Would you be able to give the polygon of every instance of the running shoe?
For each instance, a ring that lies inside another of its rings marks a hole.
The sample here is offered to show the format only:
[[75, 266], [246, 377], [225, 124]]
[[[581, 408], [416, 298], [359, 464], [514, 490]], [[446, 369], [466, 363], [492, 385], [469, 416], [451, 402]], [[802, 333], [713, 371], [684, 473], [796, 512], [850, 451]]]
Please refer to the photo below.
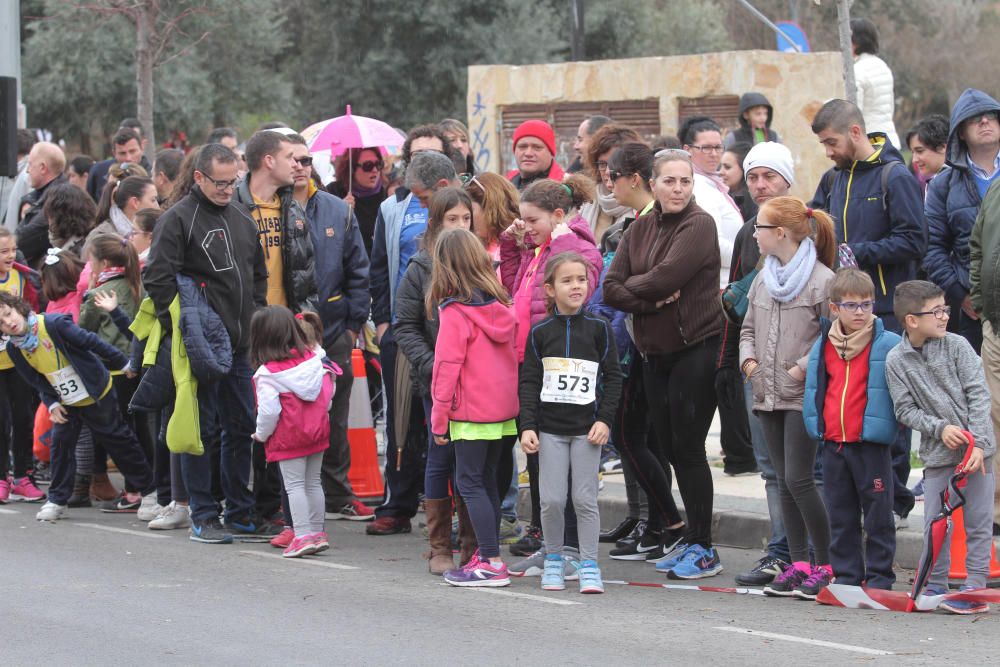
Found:
[[33, 479], [29, 476], [25, 476], [13, 480], [13, 484], [10, 490], [10, 498], [14, 500], [28, 502], [40, 502], [46, 498], [46, 494], [37, 487]]
[[329, 539], [326, 532], [320, 532], [312, 534], [312, 536], [316, 549], [315, 554], [330, 549]]
[[601, 465], [601, 471], [605, 474], [619, 474], [623, 472], [623, 469], [621, 459], [617, 457], [606, 459]]
[[509, 545], [517, 542], [521, 536], [521, 529], [516, 520], [516, 519], [501, 518], [499, 530], [499, 540], [501, 545]]
[[[544, 548], [537, 551], [529, 557], [508, 566], [508, 572], [510, 576], [519, 577], [535, 577], [543, 575], [546, 554]], [[579, 557], [579, 551], [571, 547], [564, 547], [562, 554], [564, 569], [563, 579], [569, 581], [578, 579]]]
[[231, 532], [234, 539], [243, 542], [267, 542], [281, 533], [283, 527], [271, 522], [248, 517], [226, 519], [225, 528]]
[[647, 529], [648, 525], [646, 520], [640, 519], [633, 529], [624, 537], [616, 541], [615, 546], [618, 548], [625, 548], [626, 546], [633, 545], [639, 541]]
[[189, 527], [191, 522], [189, 506], [172, 502], [162, 510], [158, 516], [149, 522], [148, 528], [152, 530], [169, 530]]
[[290, 544], [283, 550], [282, 556], [286, 558], [295, 558], [316, 553], [317, 546], [312, 535], [302, 535], [294, 538]]
[[347, 503], [336, 512], [329, 513], [327, 518], [331, 518], [335, 520], [364, 521], [372, 521], [375, 517], [374, 510], [369, 507], [357, 499], [355, 499]]
[[561, 554], [547, 554], [544, 559], [544, 568], [541, 577], [541, 587], [543, 590], [556, 591], [565, 589], [564, 570], [563, 560]]
[[451, 585], [459, 587], [503, 587], [511, 585], [506, 564], [492, 565], [488, 560], [480, 560], [477, 555], [465, 567], [448, 571], [443, 576], [444, 580]]
[[2, 478], [4, 479], [0, 479], [0, 504], [5, 504], [10, 501], [11, 486], [11, 482], [6, 478]]
[[509, 547], [509, 550], [512, 555], [525, 557], [530, 555], [542, 548], [542, 533], [541, 528], [533, 526], [528, 526], [520, 539]]
[[604, 585], [601, 576], [601, 572], [595, 560], [584, 560], [580, 562], [579, 575], [579, 581], [580, 593], [585, 594], [599, 594], [604, 593]]
[[606, 531], [601, 531], [599, 538], [599, 542], [610, 543], [614, 543], [624, 538], [633, 530], [640, 520], [634, 517], [626, 517], [616, 526]]
[[705, 549], [699, 545], [693, 545], [684, 556], [666, 575], [671, 579], [685, 579], [683, 580], [706, 578], [719, 574], [724, 569], [716, 548]]
[[155, 494], [150, 494], [143, 497], [137, 512], [137, 519], [144, 522], [149, 522], [156, 518], [165, 508], [157, 503]]
[[233, 541], [233, 535], [224, 529], [222, 524], [216, 516], [203, 522], [192, 522], [190, 529], [190, 540], [193, 541], [208, 544], [231, 544]]
[[647, 554], [646, 562], [656, 564], [671, 557], [674, 551], [683, 541], [685, 530], [683, 526], [676, 529], [667, 529], [661, 537], [661, 544], [660, 548]]
[[774, 581], [764, 587], [763, 591], [765, 595], [780, 597], [794, 597], [796, 589], [804, 582], [811, 572], [806, 572], [794, 566], [786, 568], [784, 572], [776, 577]]
[[618, 548], [612, 549], [609, 553], [610, 557], [617, 560], [640, 561], [645, 561], [650, 554], [662, 549], [662, 537], [660, 533], [646, 530], [642, 535], [638, 541], [623, 548]]
[[832, 579], [832, 569], [828, 566], [818, 566], [813, 568], [808, 577], [793, 591], [796, 598], [807, 600], [815, 600], [820, 591], [831, 583]]
[[789, 564], [782, 560], [772, 556], [768, 555], [761, 558], [752, 569], [746, 572], [738, 574], [735, 578], [735, 582], [740, 585], [747, 586], [762, 586], [770, 583], [788, 568]]
[[137, 513], [143, 501], [143, 497], [138, 493], [129, 493], [123, 490], [116, 500], [107, 501], [100, 503], [99, 507], [102, 512], [109, 513]]
[[271, 547], [285, 549], [293, 540], [295, 536], [292, 528], [286, 526], [279, 534], [270, 540]]
[[366, 534], [379, 536], [406, 533], [410, 533], [412, 529], [410, 519], [405, 517], [384, 516], [376, 519], [366, 527]]
[[[974, 601], [948, 600], [946, 599], [939, 604], [939, 607], [953, 614], [968, 615], [984, 613], [990, 611], [990, 605], [984, 602]], [[964, 591], [975, 590], [972, 586], [962, 586], [959, 591]]]
[[54, 522], [61, 518], [64, 514], [66, 509], [66, 505], [58, 505], [50, 501], [49, 501], [44, 504], [36, 515], [36, 520]]
[[664, 554], [664, 557], [655, 563], [656, 571], [666, 574], [676, 566], [684, 557], [689, 549], [693, 546], [683, 542], [677, 542], [672, 550]]

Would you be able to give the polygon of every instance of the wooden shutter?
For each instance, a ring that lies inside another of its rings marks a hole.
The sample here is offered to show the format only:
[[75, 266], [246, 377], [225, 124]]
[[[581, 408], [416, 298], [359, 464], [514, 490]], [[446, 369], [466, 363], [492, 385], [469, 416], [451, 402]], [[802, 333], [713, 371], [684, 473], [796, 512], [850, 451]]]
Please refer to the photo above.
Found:
[[678, 98], [678, 116], [677, 127], [679, 128], [686, 119], [695, 116], [706, 116], [710, 117], [723, 128], [723, 136], [728, 129], [738, 127], [738, 119], [739, 97], [734, 95], [719, 95], [696, 98]]

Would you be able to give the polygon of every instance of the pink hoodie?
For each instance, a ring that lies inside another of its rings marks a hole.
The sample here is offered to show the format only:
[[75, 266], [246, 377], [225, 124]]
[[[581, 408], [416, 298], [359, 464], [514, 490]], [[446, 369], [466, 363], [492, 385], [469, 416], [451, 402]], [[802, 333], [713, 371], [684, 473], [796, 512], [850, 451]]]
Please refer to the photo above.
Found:
[[518, 325], [512, 308], [490, 298], [487, 302], [462, 303], [447, 299], [439, 309], [440, 327], [436, 342], [431, 391], [433, 402], [431, 420], [432, 432], [436, 435], [447, 435], [450, 421], [482, 423], [498, 423], [516, 417], [519, 411], [518, 391], [518, 365], [515, 348], [515, 336]]
[[309, 350], [305, 355], [292, 357], [286, 360], [270, 362], [260, 367], [254, 375], [254, 384], [257, 402], [256, 439], [265, 442], [266, 461], [271, 462], [304, 457], [323, 451], [329, 447], [330, 426], [328, 413], [334, 390], [333, 371], [323, 363], [323, 358]]

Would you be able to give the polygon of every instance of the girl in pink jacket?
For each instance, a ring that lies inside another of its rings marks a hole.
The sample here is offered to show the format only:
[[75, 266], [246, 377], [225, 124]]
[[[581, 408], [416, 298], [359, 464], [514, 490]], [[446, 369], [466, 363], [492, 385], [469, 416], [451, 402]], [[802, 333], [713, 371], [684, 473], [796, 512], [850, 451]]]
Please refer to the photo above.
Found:
[[467, 506], [480, 549], [463, 568], [447, 571], [444, 580], [455, 586], [507, 586], [510, 582], [499, 548], [500, 499], [496, 471], [501, 455], [510, 452], [517, 434], [515, 419], [518, 413], [518, 367], [514, 342], [518, 325], [507, 294], [497, 279], [489, 257], [478, 238], [468, 230], [455, 229], [442, 232], [435, 246], [431, 285], [426, 304], [439, 303], [439, 331], [435, 347], [431, 392], [432, 396], [431, 426], [437, 446], [454, 441], [458, 489]]
[[315, 553], [330, 548], [324, 528], [325, 500], [320, 480], [323, 453], [329, 446], [330, 423], [328, 414], [334, 391], [333, 366], [314, 350], [315, 344], [298, 325], [290, 310], [282, 306], [268, 306], [256, 312], [251, 322], [251, 361], [257, 368], [253, 380], [257, 404], [256, 429], [252, 439], [264, 444], [267, 463], [278, 461], [288, 499], [295, 536], [282, 553], [286, 557], [297, 557]]

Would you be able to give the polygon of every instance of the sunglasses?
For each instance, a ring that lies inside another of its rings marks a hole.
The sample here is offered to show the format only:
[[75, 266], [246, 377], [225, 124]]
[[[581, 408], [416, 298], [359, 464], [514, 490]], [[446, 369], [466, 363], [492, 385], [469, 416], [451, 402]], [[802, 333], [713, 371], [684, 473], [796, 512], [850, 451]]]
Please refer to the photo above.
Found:
[[307, 157], [294, 158], [299, 165], [303, 167], [308, 167], [312, 166], [313, 162], [313, 158], [310, 156], [305, 156]]
[[361, 169], [364, 172], [371, 172], [375, 170], [381, 171], [384, 167], [384, 163], [382, 160], [372, 161], [371, 160], [358, 163], [357, 167]]

